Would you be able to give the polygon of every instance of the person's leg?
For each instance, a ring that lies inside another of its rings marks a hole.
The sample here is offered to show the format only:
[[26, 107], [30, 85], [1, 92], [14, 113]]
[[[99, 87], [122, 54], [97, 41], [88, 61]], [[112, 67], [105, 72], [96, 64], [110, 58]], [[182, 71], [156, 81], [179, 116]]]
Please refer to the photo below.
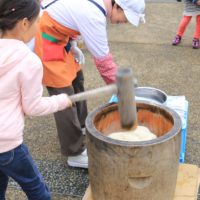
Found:
[[200, 15], [197, 15], [196, 18], [196, 25], [194, 34], [194, 38], [198, 38], [199, 40], [200, 36]]
[[[82, 102], [77, 102], [76, 104], [78, 117], [80, 124], [82, 128], [85, 127], [85, 121], [88, 113], [86, 101], [80, 101]], [[84, 79], [83, 72], [81, 69], [78, 73], [77, 71], [77, 75], [76, 77], [72, 83], [72, 85], [74, 89], [74, 93], [76, 94], [82, 92], [84, 92], [85, 91], [84, 86]]]
[[188, 25], [191, 20], [192, 16], [183, 16], [183, 17], [178, 27], [177, 34], [177, 36], [178, 34], [181, 38], [184, 33]]
[[1, 171], [1, 168], [0, 170], [0, 200], [5, 200], [5, 195], [8, 183], [8, 179], [9, 180], [7, 175]]
[[193, 43], [192, 41], [192, 46], [194, 49], [198, 49], [200, 46], [199, 37], [200, 39], [200, 15], [197, 15], [196, 18], [196, 26], [194, 34]]
[[[74, 106], [58, 112], [54, 113], [54, 116], [56, 124], [58, 135], [59, 140], [62, 154], [66, 156], [75, 156], [80, 154], [84, 151], [85, 147], [83, 144], [84, 138], [78, 118], [76, 105], [74, 105]], [[55, 88], [47, 87], [48, 92], [50, 96], [53, 95], [61, 94], [62, 93], [67, 93], [65, 94], [70, 95], [74, 94], [74, 90], [72, 86], [68, 86], [70, 87], [60, 88]]]
[[190, 21], [192, 17], [190, 16], [184, 16], [181, 21], [178, 27], [177, 33], [172, 42], [173, 43], [171, 44], [176, 46], [180, 44], [181, 40], [186, 28]]
[[[30, 154], [29, 153], [28, 148], [23, 144], [13, 150], [2, 154], [2, 156], [0, 156], [0, 169], [3, 173], [8, 175], [8, 176], [13, 178], [21, 187], [26, 194], [29, 200], [51, 200], [51, 195], [45, 183]], [[5, 159], [1, 159], [3, 155]]]

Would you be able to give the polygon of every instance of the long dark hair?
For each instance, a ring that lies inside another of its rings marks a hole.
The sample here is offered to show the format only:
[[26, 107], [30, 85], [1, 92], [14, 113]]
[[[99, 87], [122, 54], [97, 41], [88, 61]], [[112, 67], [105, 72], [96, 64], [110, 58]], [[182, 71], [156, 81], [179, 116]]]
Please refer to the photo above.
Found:
[[33, 21], [38, 15], [40, 11], [40, 5], [38, 0], [0, 0], [0, 31], [3, 32], [7, 30], [10, 30], [14, 28], [18, 21], [24, 18], [26, 18], [30, 21]]
[[115, 0], [112, 0], [112, 6], [114, 6], [115, 2]]
[[[113, 8], [114, 4], [116, 4], [115, 0], [112, 0], [112, 6]], [[123, 9], [118, 5], [117, 3], [117, 8]]]

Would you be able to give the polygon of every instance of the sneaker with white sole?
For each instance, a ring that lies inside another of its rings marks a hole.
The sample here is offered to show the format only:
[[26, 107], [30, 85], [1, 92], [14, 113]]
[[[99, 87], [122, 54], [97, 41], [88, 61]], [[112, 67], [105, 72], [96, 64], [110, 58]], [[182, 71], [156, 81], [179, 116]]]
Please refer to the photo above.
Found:
[[86, 128], [84, 128], [86, 127], [82, 128], [82, 133], [85, 137], [86, 133]]
[[84, 150], [80, 155], [74, 156], [69, 156], [67, 162], [68, 166], [72, 167], [85, 168], [87, 169], [88, 167], [88, 161], [87, 150]]

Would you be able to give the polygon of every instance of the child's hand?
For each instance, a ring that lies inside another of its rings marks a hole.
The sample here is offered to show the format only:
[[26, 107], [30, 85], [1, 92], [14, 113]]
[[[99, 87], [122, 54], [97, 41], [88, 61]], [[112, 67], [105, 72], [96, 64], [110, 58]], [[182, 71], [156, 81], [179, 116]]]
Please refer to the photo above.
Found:
[[66, 104], [67, 102], [67, 107], [72, 107], [73, 104], [68, 95], [66, 93], [67, 99]]

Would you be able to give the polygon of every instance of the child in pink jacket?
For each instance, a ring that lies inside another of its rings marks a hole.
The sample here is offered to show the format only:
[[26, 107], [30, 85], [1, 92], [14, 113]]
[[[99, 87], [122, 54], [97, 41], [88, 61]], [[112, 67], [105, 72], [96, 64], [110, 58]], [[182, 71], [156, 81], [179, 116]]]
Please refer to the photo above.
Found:
[[71, 106], [71, 102], [66, 94], [55, 95], [50, 97], [42, 97], [43, 91], [42, 83], [43, 69], [40, 59], [25, 45], [35, 34], [40, 8], [39, 4], [37, 0], [1, 0], [0, 3], [0, 84], [0, 165], [0, 199], [5, 200], [5, 194], [8, 183], [8, 178], [11, 177], [18, 183], [26, 194], [29, 200], [50, 200], [51, 196], [49, 191], [29, 152], [27, 147], [23, 143], [23, 138], [24, 120], [25, 116], [37, 116], [44, 115], [59, 111]]

